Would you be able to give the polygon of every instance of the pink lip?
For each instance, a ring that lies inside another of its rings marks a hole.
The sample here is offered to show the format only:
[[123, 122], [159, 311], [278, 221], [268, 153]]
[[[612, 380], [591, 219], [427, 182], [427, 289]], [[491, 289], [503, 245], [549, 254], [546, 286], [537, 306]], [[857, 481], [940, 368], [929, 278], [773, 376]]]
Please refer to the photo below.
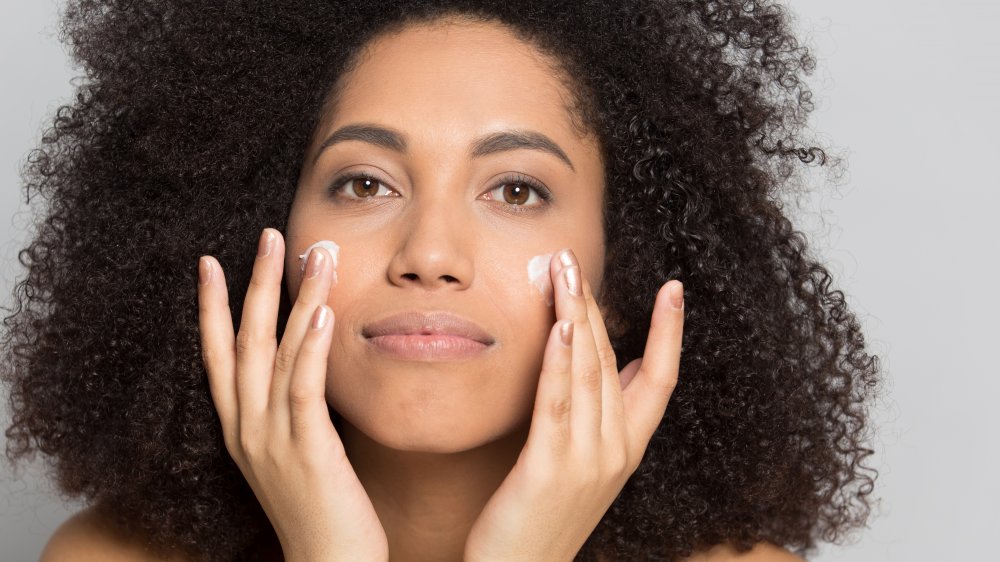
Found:
[[471, 357], [489, 348], [495, 341], [493, 337], [476, 324], [448, 312], [430, 312], [408, 311], [387, 317], [364, 327], [361, 335], [381, 352], [404, 359], [422, 360], [435, 359], [458, 359]]
[[400, 359], [415, 360], [436, 360], [469, 358], [484, 351], [489, 346], [480, 342], [457, 336], [447, 335], [387, 335], [371, 337], [367, 340], [381, 352], [394, 356]]

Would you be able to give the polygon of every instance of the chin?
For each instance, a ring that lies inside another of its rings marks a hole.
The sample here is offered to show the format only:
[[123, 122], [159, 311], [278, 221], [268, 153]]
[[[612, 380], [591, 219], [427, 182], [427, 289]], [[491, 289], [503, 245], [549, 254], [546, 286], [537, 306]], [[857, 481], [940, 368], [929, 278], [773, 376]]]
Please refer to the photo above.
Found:
[[446, 454], [466, 452], [493, 443], [526, 427], [528, 413], [502, 420], [481, 408], [478, 412], [467, 410], [459, 412], [448, 410], [420, 416], [405, 415], [404, 410], [384, 411], [376, 415], [356, 418], [348, 411], [341, 415], [345, 420], [371, 440], [387, 448], [399, 451]]

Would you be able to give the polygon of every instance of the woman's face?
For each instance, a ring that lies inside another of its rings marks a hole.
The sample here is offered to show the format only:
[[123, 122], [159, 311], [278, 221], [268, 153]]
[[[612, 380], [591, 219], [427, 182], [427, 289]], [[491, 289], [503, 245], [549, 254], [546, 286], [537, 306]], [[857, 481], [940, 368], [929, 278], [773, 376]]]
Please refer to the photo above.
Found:
[[[403, 450], [449, 452], [465, 450], [493, 441], [520, 427], [530, 416], [546, 340], [556, 315], [544, 296], [529, 280], [529, 264], [540, 267], [546, 284], [549, 270], [542, 256], [572, 247], [595, 294], [599, 292], [605, 252], [602, 221], [603, 171], [597, 142], [575, 130], [567, 106], [571, 98], [540, 53], [497, 24], [440, 22], [410, 28], [375, 41], [352, 72], [344, 76], [339, 102], [318, 127], [302, 169], [287, 228], [285, 278], [293, 302], [302, 278], [299, 256], [316, 241], [329, 240], [340, 246], [336, 282], [327, 299], [335, 314], [335, 329], [328, 362], [327, 401], [352, 425], [385, 446]], [[396, 313], [450, 313], [479, 326], [489, 343], [426, 335], [373, 337], [373, 325]], [[420, 353], [420, 346], [432, 342], [470, 344], [463, 355]], [[412, 351], [393, 352], [397, 344]], [[532, 188], [535, 181], [550, 193]]]

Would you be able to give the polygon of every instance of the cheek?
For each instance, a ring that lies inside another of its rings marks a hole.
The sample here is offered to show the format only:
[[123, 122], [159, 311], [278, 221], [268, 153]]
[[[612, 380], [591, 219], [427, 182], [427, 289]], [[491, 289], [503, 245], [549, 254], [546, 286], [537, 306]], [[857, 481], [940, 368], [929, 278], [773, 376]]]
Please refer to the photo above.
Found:
[[527, 267], [527, 277], [529, 286], [534, 289], [533, 294], [548, 306], [553, 306], [553, 289], [550, 272], [552, 253], [532, 257], [528, 262]]

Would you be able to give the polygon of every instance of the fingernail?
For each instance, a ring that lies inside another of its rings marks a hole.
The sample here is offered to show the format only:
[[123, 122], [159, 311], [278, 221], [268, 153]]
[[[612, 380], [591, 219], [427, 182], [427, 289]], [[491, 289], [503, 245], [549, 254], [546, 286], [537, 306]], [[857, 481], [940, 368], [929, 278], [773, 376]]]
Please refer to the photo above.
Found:
[[581, 284], [579, 267], [575, 266], [569, 266], [564, 269], [564, 277], [567, 288], [572, 295], [577, 296], [581, 296], [581, 290], [580, 288]]
[[312, 251], [309, 256], [306, 271], [306, 277], [311, 278], [315, 277], [321, 271], [324, 258], [322, 253], [318, 251]]
[[211, 261], [207, 257], [203, 256], [199, 259], [199, 285], [205, 285], [212, 279], [212, 268]]
[[570, 249], [563, 249], [559, 254], [558, 258], [563, 267], [568, 267], [574, 265], [574, 260]]
[[683, 306], [683, 284], [678, 281], [677, 283], [673, 283], [671, 287], [668, 289], [669, 293], [669, 303], [676, 309], [681, 309]]
[[308, 247], [303, 253], [298, 256], [300, 261], [300, 270], [304, 272], [307, 264], [307, 257], [316, 247], [322, 247], [326, 249], [332, 258], [332, 267], [331, 272], [335, 283], [336, 281], [336, 270], [338, 263], [340, 248], [335, 242], [327, 240], [321, 240]]
[[273, 248], [275, 237], [273, 232], [269, 229], [264, 229], [259, 240], [258, 251], [258, 257], [264, 257], [269, 255]]
[[312, 328], [318, 330], [324, 328], [327, 324], [330, 317], [329, 308], [324, 305], [320, 305], [313, 314]]
[[573, 321], [569, 320], [562, 321], [562, 325], [559, 330], [561, 343], [566, 346], [570, 346], [572, 342], [573, 335], [574, 325]]

